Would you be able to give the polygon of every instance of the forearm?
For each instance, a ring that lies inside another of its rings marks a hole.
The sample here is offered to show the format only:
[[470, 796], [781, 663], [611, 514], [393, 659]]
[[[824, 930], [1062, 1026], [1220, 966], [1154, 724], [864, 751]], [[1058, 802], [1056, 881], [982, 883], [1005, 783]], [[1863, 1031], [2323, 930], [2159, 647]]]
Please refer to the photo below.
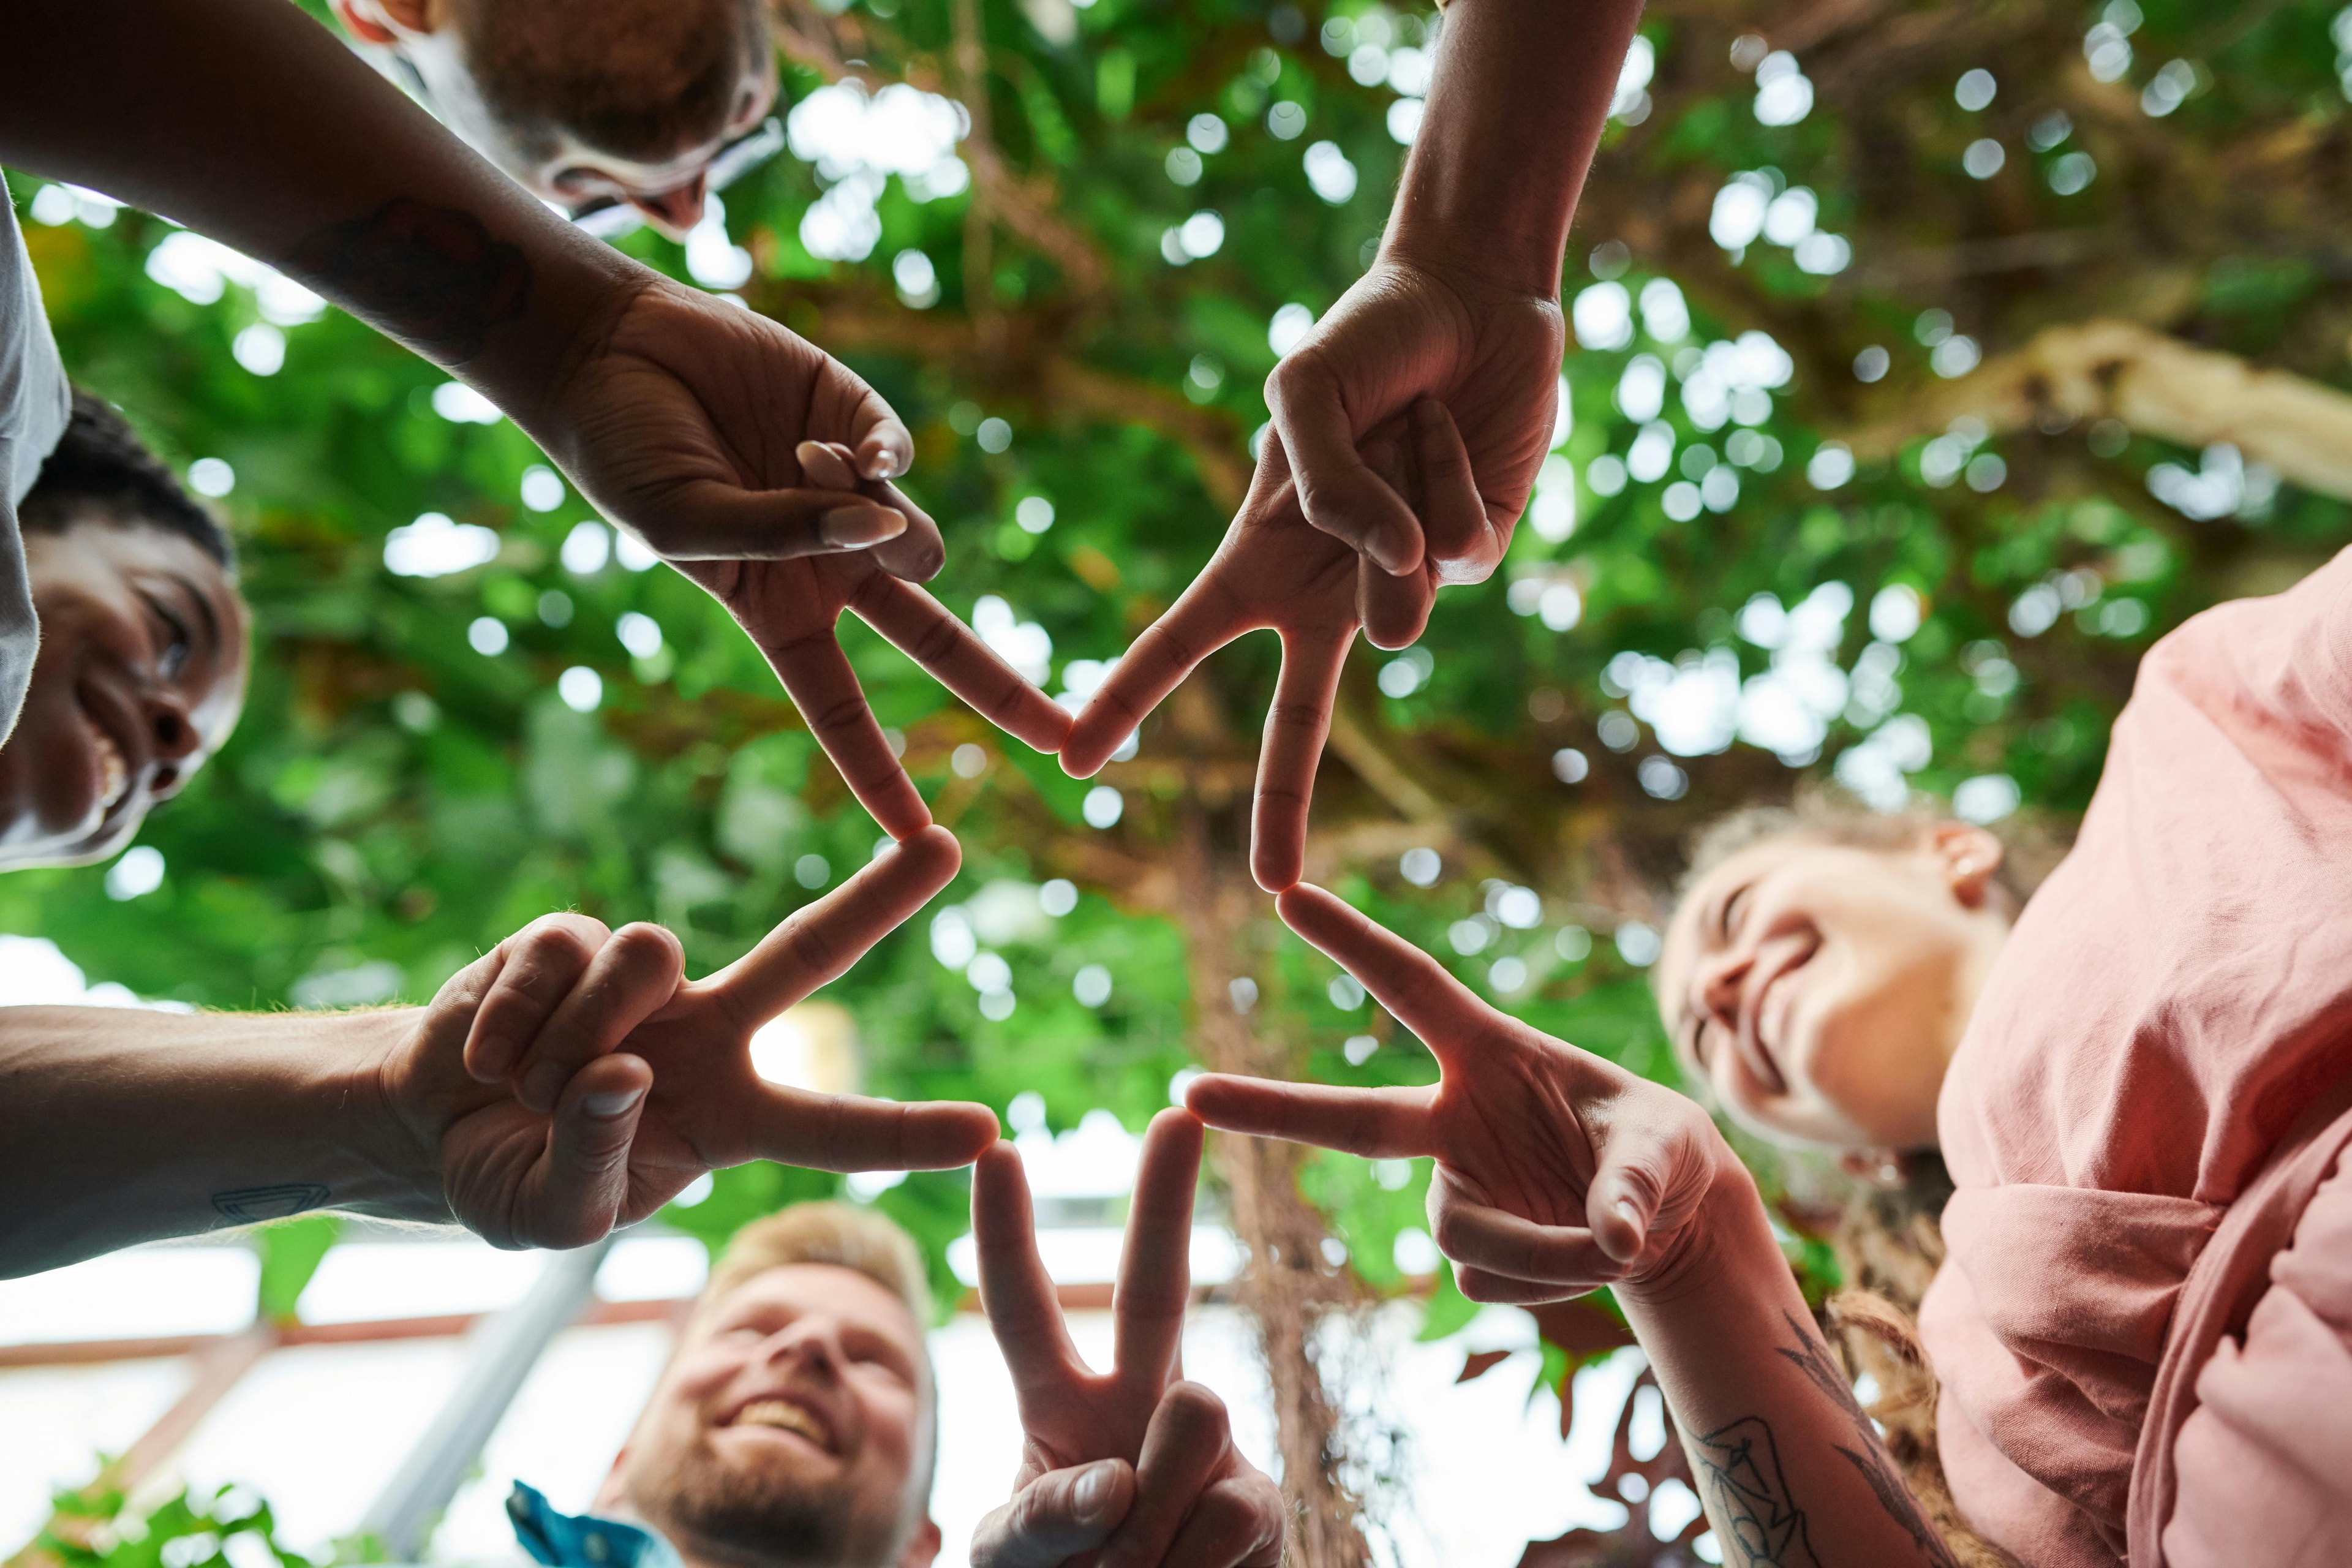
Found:
[[[1710, 1251], [1652, 1291], [1618, 1293], [1678, 1425], [1702, 1500], [1728, 1563], [1829, 1567], [1916, 1563], [1953, 1568], [1954, 1560], [1924, 1516], [1853, 1394], [1842, 1364], [1822, 1340], [1772, 1235], [1755, 1190], [1743, 1173], [1721, 1181], [1704, 1206], [1716, 1228]], [[1733, 1541], [1750, 1542], [1746, 1558], [1729, 1549]]]
[[133, 1009], [0, 1007], [0, 1278], [43, 1270], [137, 1242], [213, 1230], [327, 1206], [425, 1218], [439, 1184], [384, 1104], [375, 1067], [387, 1046], [414, 1024], [415, 1009], [340, 1015], [172, 1015]]
[[0, 161], [96, 188], [176, 220], [276, 266], [431, 359], [465, 374], [514, 414], [533, 408], [596, 305], [634, 270], [633, 264], [573, 229], [467, 149], [286, 0], [79, 0], [20, 8], [0, 58]]
[[1434, 76], [1382, 248], [1413, 259], [1469, 268], [1549, 296], [1557, 294], [1567, 233], [1640, 12], [1640, 0], [1455, 0], [1444, 16]]

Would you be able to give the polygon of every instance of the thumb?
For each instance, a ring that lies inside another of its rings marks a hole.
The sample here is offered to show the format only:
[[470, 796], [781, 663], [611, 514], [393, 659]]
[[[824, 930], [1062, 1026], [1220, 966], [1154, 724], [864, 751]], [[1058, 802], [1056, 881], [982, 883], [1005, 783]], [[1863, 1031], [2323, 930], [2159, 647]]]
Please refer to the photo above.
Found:
[[533, 1217], [522, 1229], [531, 1245], [562, 1249], [588, 1245], [608, 1234], [618, 1221], [627, 1196], [629, 1156], [653, 1077], [644, 1059], [625, 1053], [596, 1059], [576, 1072], [556, 1102], [546, 1151], [528, 1179], [533, 1187], [521, 1207]]
[[970, 1560], [973, 1568], [1057, 1568], [1070, 1558], [1100, 1546], [1125, 1518], [1133, 1500], [1136, 1475], [1127, 1460], [1109, 1459], [1047, 1473], [1024, 1486], [1012, 1500], [983, 1521], [974, 1534]]
[[1643, 1252], [1657, 1216], [1664, 1184], [1646, 1152], [1631, 1159], [1620, 1159], [1604, 1148], [1601, 1163], [1587, 1192], [1587, 1223], [1602, 1252], [1617, 1263], [1630, 1263]]

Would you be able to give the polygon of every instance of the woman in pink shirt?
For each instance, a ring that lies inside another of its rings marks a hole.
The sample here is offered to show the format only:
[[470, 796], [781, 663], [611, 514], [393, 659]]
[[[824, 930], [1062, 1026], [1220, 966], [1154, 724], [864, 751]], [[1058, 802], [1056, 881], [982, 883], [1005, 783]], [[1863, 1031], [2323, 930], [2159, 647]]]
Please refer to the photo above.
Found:
[[1839, 1150], [1866, 1163], [1938, 1146], [1956, 1188], [1941, 1217], [1947, 1254], [1919, 1316], [1948, 1499], [1910, 1491], [1801, 1302], [1749, 1178], [1691, 1103], [1495, 1013], [1419, 953], [1312, 888], [1283, 896], [1285, 920], [1340, 960], [1431, 1044], [1445, 1072], [1435, 1089], [1360, 1091], [1212, 1078], [1195, 1083], [1191, 1104], [1211, 1122], [1379, 1155], [1436, 1155], [1432, 1218], [1467, 1295], [1532, 1303], [1610, 1283], [1660, 1373], [1728, 1564], [1949, 1563], [1983, 1555], [1979, 1536], [2028, 1568], [2252, 1568], [2352, 1562], [2352, 1163], [2338, 1163], [2352, 1137], [2352, 552], [2282, 596], [2225, 605], [2189, 622], [2147, 654], [2075, 848], [2021, 910], [2001, 886], [2000, 841], [1968, 825], [1905, 818], [1859, 826], [1797, 816], [1699, 870], [1675, 917], [1657, 982], [1679, 1051], [1735, 1120], [1784, 1142]]

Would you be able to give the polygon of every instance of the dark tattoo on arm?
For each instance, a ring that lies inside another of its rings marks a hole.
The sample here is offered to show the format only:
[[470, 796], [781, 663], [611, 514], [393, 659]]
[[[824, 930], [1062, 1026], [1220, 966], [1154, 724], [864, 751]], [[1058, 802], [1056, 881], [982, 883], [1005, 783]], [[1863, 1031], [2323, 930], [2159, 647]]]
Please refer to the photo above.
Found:
[[1821, 1568], [1810, 1543], [1804, 1513], [1793, 1505], [1781, 1469], [1770, 1427], [1760, 1416], [1748, 1416], [1698, 1438], [1693, 1445], [1726, 1563], [1737, 1568]]
[[221, 1191], [211, 1194], [212, 1207], [230, 1225], [246, 1225], [286, 1218], [323, 1206], [331, 1196], [328, 1186], [313, 1184], [290, 1184]]
[[532, 277], [530, 265], [518, 246], [495, 239], [478, 216], [462, 210], [432, 206], [410, 198], [394, 198], [366, 216], [321, 227], [300, 243], [289, 259], [289, 268], [353, 314], [444, 363], [460, 363], [482, 353], [490, 329], [524, 312]]
[[1886, 1515], [1911, 1535], [1922, 1558], [1937, 1568], [1959, 1568], [1957, 1560], [1924, 1516], [1868, 1417], [1854, 1396], [1851, 1384], [1816, 1334], [1784, 1310], [1783, 1318], [1796, 1342], [1795, 1348], [1776, 1347], [1777, 1353], [1795, 1366], [1813, 1384], [1838, 1404], [1853, 1424], [1859, 1442], [1856, 1447], [1836, 1445], [1837, 1450], [1872, 1488]]

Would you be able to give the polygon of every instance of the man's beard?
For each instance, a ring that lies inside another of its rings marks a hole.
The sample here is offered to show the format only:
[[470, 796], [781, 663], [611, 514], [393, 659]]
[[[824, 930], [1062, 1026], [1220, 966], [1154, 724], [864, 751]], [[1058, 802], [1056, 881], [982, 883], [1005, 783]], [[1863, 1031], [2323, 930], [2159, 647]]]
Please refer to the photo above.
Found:
[[640, 1514], [681, 1543], [704, 1544], [726, 1555], [802, 1568], [850, 1568], [852, 1550], [861, 1544], [854, 1493], [841, 1485], [815, 1485], [803, 1478], [761, 1473], [767, 1468], [730, 1466], [708, 1447], [699, 1445], [692, 1455], [659, 1480], [657, 1492], [631, 1499]]

